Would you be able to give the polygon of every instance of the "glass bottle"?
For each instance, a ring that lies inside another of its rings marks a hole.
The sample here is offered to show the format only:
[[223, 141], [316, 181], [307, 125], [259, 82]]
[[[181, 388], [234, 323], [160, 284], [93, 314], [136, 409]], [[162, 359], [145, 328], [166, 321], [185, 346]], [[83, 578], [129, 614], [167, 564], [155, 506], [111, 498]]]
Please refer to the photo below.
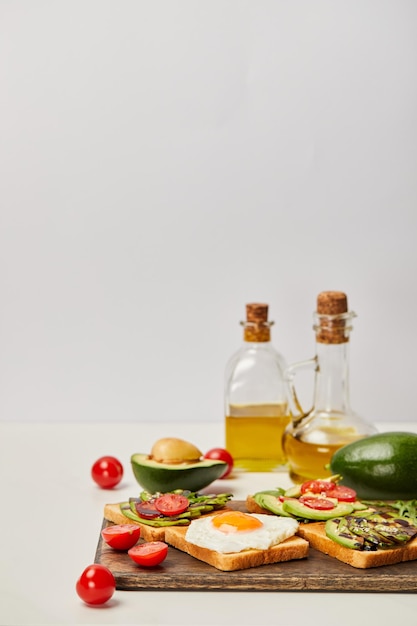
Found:
[[[357, 315], [352, 311], [348, 311], [347, 296], [343, 292], [322, 292], [318, 296], [313, 328], [316, 333], [316, 354], [313, 359], [296, 364], [288, 368], [286, 374], [289, 381], [290, 393], [290, 409], [292, 420], [284, 434], [283, 446], [287, 457], [290, 477], [296, 484], [307, 480], [330, 476], [328, 465], [334, 452], [341, 447], [353, 441], [376, 432], [376, 428], [355, 413], [350, 406], [349, 383], [349, 342], [353, 319]], [[313, 366], [315, 370], [314, 398], [313, 407], [307, 414], [303, 412], [293, 384], [294, 374], [298, 368]]]
[[290, 420], [288, 412], [288, 391], [284, 376], [286, 364], [282, 355], [275, 350], [270, 341], [272, 322], [268, 321], [268, 305], [263, 303], [251, 303], [246, 305], [246, 321], [241, 323], [244, 329], [244, 341], [242, 346], [231, 358], [226, 366], [225, 381], [225, 445], [234, 458], [234, 466], [236, 470], [265, 472], [286, 469], [282, 443], [283, 433]]

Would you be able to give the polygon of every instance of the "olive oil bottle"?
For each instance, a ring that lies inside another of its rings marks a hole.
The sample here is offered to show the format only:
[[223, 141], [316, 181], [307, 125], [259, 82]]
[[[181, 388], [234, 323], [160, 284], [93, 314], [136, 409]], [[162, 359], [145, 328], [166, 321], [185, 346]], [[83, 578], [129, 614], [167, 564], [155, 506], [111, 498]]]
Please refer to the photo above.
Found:
[[[366, 421], [351, 409], [349, 391], [349, 343], [352, 321], [356, 314], [348, 310], [347, 297], [343, 292], [330, 291], [319, 293], [317, 300], [317, 310], [314, 315], [314, 328], [316, 335], [316, 354], [313, 359], [292, 365], [287, 370], [290, 393], [291, 422], [286, 429], [283, 440], [290, 478], [296, 483], [330, 475], [329, 463], [336, 450], [349, 443], [376, 432], [374, 426]], [[313, 408], [307, 413], [303, 413], [292, 381], [297, 368], [310, 366], [315, 370], [315, 378]]]
[[244, 330], [243, 345], [231, 358], [226, 366], [225, 381], [225, 435], [226, 447], [233, 456], [235, 469], [239, 471], [255, 471], [262, 472], [286, 469], [286, 460], [282, 445], [284, 431], [290, 420], [288, 409], [288, 394], [284, 374], [286, 364], [283, 356], [275, 350], [271, 343], [271, 328], [273, 322], [268, 321], [268, 305], [263, 303], [251, 303], [246, 305], [246, 321], [242, 322]]

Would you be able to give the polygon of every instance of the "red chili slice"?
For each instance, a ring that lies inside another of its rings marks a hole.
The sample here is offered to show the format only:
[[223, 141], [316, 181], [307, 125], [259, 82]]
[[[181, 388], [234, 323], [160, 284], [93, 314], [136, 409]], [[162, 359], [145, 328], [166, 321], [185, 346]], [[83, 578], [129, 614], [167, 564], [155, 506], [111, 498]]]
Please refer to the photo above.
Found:
[[145, 519], [153, 519], [161, 516], [161, 512], [157, 509], [152, 501], [143, 501], [135, 503], [135, 508], [138, 515], [139, 516]]
[[155, 506], [159, 513], [166, 516], [173, 516], [178, 515], [186, 511], [189, 506], [189, 502], [188, 498], [182, 495], [178, 494], [165, 494], [155, 499]]
[[333, 489], [329, 492], [327, 494], [329, 497], [336, 498], [340, 501], [345, 502], [353, 502], [357, 500], [357, 496], [356, 492], [352, 489], [348, 487], [341, 485], [334, 485]]
[[310, 508], [318, 510], [330, 510], [335, 508], [335, 504], [330, 500], [323, 498], [311, 496], [312, 497], [304, 496], [299, 497], [299, 502]]

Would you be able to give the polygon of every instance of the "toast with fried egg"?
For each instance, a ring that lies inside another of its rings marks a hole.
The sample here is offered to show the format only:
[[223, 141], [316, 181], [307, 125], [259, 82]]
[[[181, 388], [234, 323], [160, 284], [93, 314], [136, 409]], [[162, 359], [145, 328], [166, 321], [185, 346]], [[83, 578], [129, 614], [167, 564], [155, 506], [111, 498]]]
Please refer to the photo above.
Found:
[[276, 517], [266, 520], [266, 515], [253, 515], [236, 511], [216, 512], [204, 519], [193, 520], [189, 527], [168, 527], [165, 531], [165, 542], [197, 559], [223, 571], [232, 571], [246, 569], [268, 564], [276, 563], [308, 557], [309, 546], [308, 542], [295, 534], [299, 524], [293, 520], [283, 520]]

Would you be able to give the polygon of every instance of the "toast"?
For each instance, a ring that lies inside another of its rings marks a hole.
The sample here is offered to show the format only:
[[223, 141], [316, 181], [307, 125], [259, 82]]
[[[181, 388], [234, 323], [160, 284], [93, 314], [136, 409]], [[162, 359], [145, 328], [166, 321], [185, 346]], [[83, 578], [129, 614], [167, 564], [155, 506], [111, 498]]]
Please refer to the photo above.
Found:
[[364, 569], [400, 563], [417, 559], [417, 538], [411, 540], [405, 545], [392, 548], [380, 549], [373, 551], [363, 551], [352, 549], [342, 546], [331, 539], [326, 535], [324, 522], [313, 522], [315, 523], [300, 524], [297, 534], [308, 541], [311, 547], [356, 568]]
[[241, 552], [223, 554], [207, 548], [203, 548], [189, 542], [185, 538], [186, 528], [173, 526], [166, 529], [165, 534], [165, 542], [174, 547], [190, 555], [195, 558], [223, 571], [232, 571], [246, 569], [256, 567], [263, 565], [287, 561], [304, 558], [308, 556], [309, 546], [308, 542], [300, 537], [294, 536], [277, 545], [265, 550], [258, 550], [252, 549]]

